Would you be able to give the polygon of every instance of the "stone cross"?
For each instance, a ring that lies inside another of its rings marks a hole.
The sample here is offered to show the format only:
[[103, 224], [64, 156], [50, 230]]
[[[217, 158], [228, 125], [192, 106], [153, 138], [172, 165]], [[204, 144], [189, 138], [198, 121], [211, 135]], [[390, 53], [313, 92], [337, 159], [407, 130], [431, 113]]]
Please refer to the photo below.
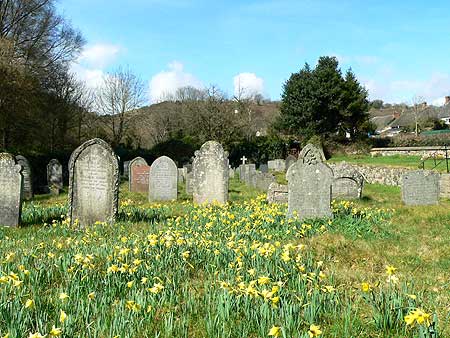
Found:
[[288, 181], [288, 217], [298, 216], [300, 220], [315, 218], [321, 218], [332, 217], [331, 202], [331, 194], [333, 178], [333, 171], [325, 162], [325, 157], [322, 150], [317, 148], [313, 144], [308, 144], [302, 151], [297, 162], [296, 162], [289, 167], [286, 177]]
[[195, 204], [211, 203], [215, 202], [223, 204], [227, 203], [228, 199], [229, 173], [228, 164], [229, 166], [228, 153], [225, 152], [221, 144], [215, 141], [207, 141], [199, 150], [195, 152], [195, 158], [193, 164], [193, 200]]
[[248, 160], [245, 156], [245, 155], [239, 160], [241, 160], [243, 165], [245, 165], [247, 160]]
[[85, 227], [93, 224], [97, 222], [104, 222], [113, 223], [116, 218], [118, 210], [119, 176], [119, 163], [116, 155], [108, 143], [100, 139], [93, 139], [84, 143], [72, 153], [69, 164], [69, 216], [71, 224], [78, 222], [79, 227]]
[[0, 226], [18, 226], [20, 221], [22, 205], [23, 177], [21, 173], [22, 169], [21, 165], [17, 164], [14, 156], [8, 153], [0, 153]]

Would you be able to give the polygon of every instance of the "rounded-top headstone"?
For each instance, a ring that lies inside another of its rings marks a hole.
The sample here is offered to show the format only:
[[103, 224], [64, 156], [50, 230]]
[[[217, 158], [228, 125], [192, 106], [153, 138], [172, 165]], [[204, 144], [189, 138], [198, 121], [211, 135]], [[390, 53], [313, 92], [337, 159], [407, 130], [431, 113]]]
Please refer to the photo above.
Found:
[[[139, 167], [144, 166], [148, 167], [148, 164], [144, 158], [140, 157], [136, 157], [128, 163], [128, 170], [129, 186], [129, 190], [131, 191], [135, 191], [133, 188], [133, 182], [137, 182], [135, 177], [133, 177], [133, 170], [135, 167]], [[147, 185], [146, 190], [148, 190], [148, 179], [147, 181]], [[135, 190], [139, 190], [141, 189], [137, 189]]]
[[18, 226], [20, 221], [21, 211], [22, 207], [23, 177], [21, 172], [22, 170], [22, 166], [16, 163], [14, 156], [8, 153], [0, 153], [0, 225], [5, 226]]
[[296, 213], [300, 219], [317, 218], [332, 217], [331, 204], [331, 190], [333, 179], [333, 171], [325, 162], [325, 157], [323, 151], [317, 148], [312, 144], [308, 144], [301, 152], [298, 161], [289, 167], [286, 177], [288, 181], [288, 217], [293, 217]]
[[17, 163], [21, 165], [23, 170], [22, 169], [23, 181], [23, 198], [27, 200], [32, 199], [33, 197], [32, 179], [31, 168], [29, 162], [25, 157], [21, 155], [17, 155], [16, 158]]
[[345, 162], [341, 162], [333, 167], [334, 179], [332, 187], [332, 199], [358, 199], [362, 197], [362, 193], [365, 179], [363, 175], [356, 169], [350, 165]]
[[173, 160], [166, 156], [161, 156], [154, 161], [150, 167], [149, 184], [149, 202], [158, 201], [168, 201], [177, 199], [177, 186], [178, 172], [176, 164]]
[[47, 166], [47, 176], [48, 186], [50, 190], [53, 194], [59, 194], [59, 191], [63, 189], [63, 179], [62, 166], [60, 162], [56, 159], [51, 159], [53, 160], [50, 160]]
[[111, 223], [115, 221], [118, 209], [119, 175], [119, 163], [116, 155], [108, 143], [100, 139], [93, 139], [84, 143], [72, 153], [69, 164], [69, 216], [72, 225], [77, 220], [82, 227], [94, 224], [96, 222], [107, 222]]
[[215, 141], [209, 141], [204, 143], [200, 149], [195, 152], [195, 158], [193, 162], [193, 201], [198, 204], [218, 202], [222, 204], [227, 203], [228, 199], [229, 169], [228, 153], [225, 152], [221, 144]]

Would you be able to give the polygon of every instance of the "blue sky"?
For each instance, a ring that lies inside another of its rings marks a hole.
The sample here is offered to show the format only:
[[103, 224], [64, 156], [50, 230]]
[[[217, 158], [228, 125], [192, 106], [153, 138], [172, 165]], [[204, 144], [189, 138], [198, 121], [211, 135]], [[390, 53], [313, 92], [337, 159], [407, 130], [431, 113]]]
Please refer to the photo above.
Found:
[[58, 8], [85, 36], [87, 42], [84, 52], [72, 69], [92, 86], [98, 85], [100, 76], [118, 66], [128, 66], [149, 85], [148, 93], [152, 101], [186, 84], [200, 87], [214, 84], [233, 96], [237, 83], [244, 92], [260, 92], [274, 100], [280, 99], [283, 83], [306, 62], [314, 65], [320, 55], [333, 55], [337, 57], [343, 70], [351, 67], [361, 82], [368, 88], [371, 99], [380, 98], [388, 102], [409, 102], [417, 95], [432, 103], [441, 103], [445, 95], [450, 95], [450, 1], [338, 1], [309, 1], [279, 0], [259, 1], [115, 0], [59, 0]]

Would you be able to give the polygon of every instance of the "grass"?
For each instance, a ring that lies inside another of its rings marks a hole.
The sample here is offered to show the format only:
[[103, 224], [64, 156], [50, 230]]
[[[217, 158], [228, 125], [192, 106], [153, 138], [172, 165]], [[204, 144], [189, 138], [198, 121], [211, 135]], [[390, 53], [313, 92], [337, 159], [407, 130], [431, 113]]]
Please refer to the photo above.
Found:
[[[420, 156], [402, 156], [398, 155], [392, 156], [376, 156], [372, 157], [371, 155], [337, 155], [328, 160], [331, 162], [338, 162], [345, 161], [349, 163], [361, 164], [377, 166], [389, 166], [405, 168], [409, 168], [418, 169], [421, 162]], [[436, 165], [433, 160], [426, 160], [425, 163], [425, 169], [431, 170], [432, 169], [443, 172], [446, 172], [446, 165], [445, 160], [437, 160]]]
[[[0, 228], [0, 336], [23, 337], [33, 333], [48, 334], [54, 325], [66, 337], [267, 337], [270, 330], [279, 328], [280, 337], [307, 337], [312, 324], [319, 325], [324, 337], [419, 337], [426, 325], [407, 328], [403, 317], [417, 307], [437, 315], [440, 337], [450, 336], [450, 226], [449, 201], [441, 201], [439, 206], [407, 208], [401, 204], [399, 188], [366, 184], [363, 199], [352, 203], [344, 201], [334, 204], [334, 221], [319, 220], [302, 223], [285, 220], [286, 205], [267, 205], [258, 191], [233, 180], [230, 184], [230, 204], [226, 207], [193, 207], [190, 196], [182, 193], [178, 202], [150, 204], [144, 194], [130, 193], [125, 184], [121, 185], [119, 222], [113, 226], [99, 224], [83, 231], [70, 228], [64, 217], [66, 195], [40, 197], [25, 206], [23, 216], [29, 226], [18, 229]], [[397, 268], [393, 275], [386, 275], [386, 265]], [[369, 283], [371, 290], [361, 291], [361, 282]], [[61, 310], [68, 316], [62, 321]]]

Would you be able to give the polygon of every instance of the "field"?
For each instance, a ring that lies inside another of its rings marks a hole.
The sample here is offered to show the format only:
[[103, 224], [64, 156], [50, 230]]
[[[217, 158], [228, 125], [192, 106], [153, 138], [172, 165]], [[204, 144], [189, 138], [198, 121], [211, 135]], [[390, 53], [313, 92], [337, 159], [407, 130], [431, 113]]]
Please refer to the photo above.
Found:
[[[389, 156], [376, 156], [372, 157], [371, 155], [337, 155], [332, 157], [329, 161], [332, 162], [338, 162], [345, 161], [349, 163], [362, 164], [378, 166], [389, 166], [409, 168], [418, 169], [422, 161], [420, 156], [403, 156], [399, 155]], [[436, 160], [435, 163], [433, 159], [429, 159], [425, 161], [425, 169], [446, 172], [446, 164], [445, 160]], [[450, 167], [450, 161], [449, 164]]]
[[40, 196], [37, 201], [24, 205], [23, 219], [27, 226], [19, 229], [0, 228], [0, 337], [184, 337], [439, 337], [450, 337], [450, 201], [442, 201], [439, 206], [414, 208], [401, 206], [399, 188], [371, 185], [366, 185], [363, 199], [355, 203], [333, 202], [334, 216], [333, 221], [319, 220], [308, 222], [286, 221], [284, 205], [268, 205], [261, 193], [232, 180], [230, 202], [227, 206], [194, 206], [184, 193], [178, 202], [149, 205], [144, 195], [129, 193], [124, 183], [121, 187], [119, 222], [115, 225], [98, 224], [86, 230], [72, 229], [65, 218], [65, 197]]

